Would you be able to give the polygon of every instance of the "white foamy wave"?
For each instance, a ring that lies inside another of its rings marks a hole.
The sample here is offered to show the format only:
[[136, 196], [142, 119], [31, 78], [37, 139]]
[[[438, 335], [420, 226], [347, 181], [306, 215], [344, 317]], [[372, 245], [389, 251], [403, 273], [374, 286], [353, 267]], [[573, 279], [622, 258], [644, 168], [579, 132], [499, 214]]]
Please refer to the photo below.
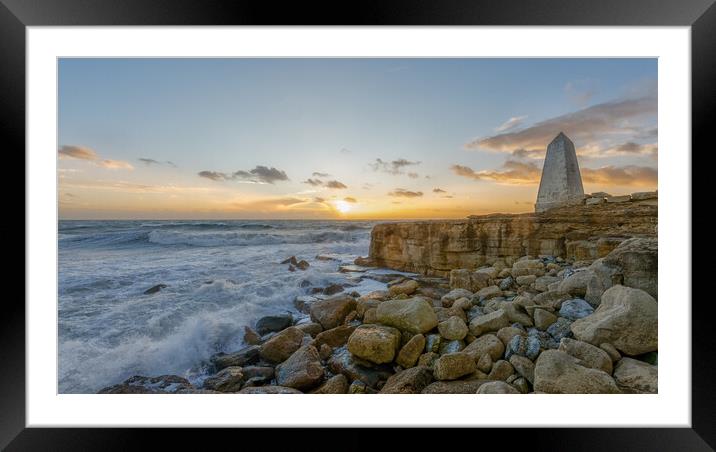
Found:
[[232, 231], [222, 232], [192, 232], [168, 230], [152, 230], [148, 236], [148, 241], [155, 244], [166, 245], [183, 245], [204, 247], [225, 246], [251, 246], [293, 244], [301, 244], [335, 242], [353, 242], [366, 237], [350, 232], [329, 231], [287, 234], [261, 233], [249, 233]]

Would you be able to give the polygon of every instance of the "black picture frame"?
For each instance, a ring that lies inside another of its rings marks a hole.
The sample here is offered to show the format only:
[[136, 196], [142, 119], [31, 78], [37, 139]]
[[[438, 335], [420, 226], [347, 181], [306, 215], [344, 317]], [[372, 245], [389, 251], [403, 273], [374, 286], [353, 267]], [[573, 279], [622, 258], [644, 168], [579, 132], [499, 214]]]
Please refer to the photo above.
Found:
[[[713, 0], [674, 1], [642, 0], [525, 0], [479, 1], [475, 0], [425, 1], [366, 1], [355, 4], [288, 2], [277, 4], [268, 1], [222, 0], [201, 2], [192, 0], [0, 0], [0, 129], [8, 150], [25, 149], [25, 34], [27, 26], [156, 25], [434, 25], [649, 26], [690, 26], [692, 39], [692, 148], [708, 152], [714, 122], [716, 95], [716, 8]], [[537, 450], [712, 450], [716, 445], [716, 394], [712, 387], [716, 377], [712, 358], [716, 343], [708, 315], [712, 300], [704, 299], [692, 304], [692, 428], [654, 429], [613, 428], [609, 429], [553, 429], [544, 433], [529, 429], [517, 429], [493, 435]], [[6, 297], [0, 321], [0, 447], [10, 450], [64, 450], [125, 449], [149, 445], [152, 438], [186, 445], [196, 431], [172, 429], [53, 429], [25, 428], [25, 308], [20, 297]], [[334, 446], [342, 450], [372, 448], [363, 431], [334, 429], [331, 433], [341, 438]], [[271, 449], [281, 441], [310, 446], [312, 435], [303, 431], [277, 435], [264, 431], [256, 438], [265, 438]], [[201, 430], [204, 441], [242, 441], [235, 430]], [[426, 436], [415, 431], [397, 434], [405, 448], [422, 443]], [[11, 212], [19, 212], [21, 199], [9, 200]], [[684, 300], [671, 300], [687, 307], [691, 294], [684, 292]], [[11, 233], [11, 226], [2, 226], [7, 238]], [[487, 431], [470, 434], [491, 436]], [[692, 234], [697, 231], [692, 222]]]

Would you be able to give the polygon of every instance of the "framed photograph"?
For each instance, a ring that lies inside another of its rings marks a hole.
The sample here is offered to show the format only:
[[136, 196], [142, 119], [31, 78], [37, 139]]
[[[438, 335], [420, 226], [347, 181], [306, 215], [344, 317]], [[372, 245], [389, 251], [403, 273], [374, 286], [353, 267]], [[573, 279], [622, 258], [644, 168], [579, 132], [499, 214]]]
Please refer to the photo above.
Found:
[[706, 123], [713, 117], [716, 8], [708, 1], [658, 6], [644, 1], [599, 4], [549, 1], [504, 5], [462, 4], [361, 9], [349, 18], [316, 16], [294, 7], [279, 12], [234, 1], [209, 5], [57, 2], [23, 3], [2, 0], [3, 129], [13, 149], [25, 148], [26, 188], [25, 304], [12, 303], [3, 318], [2, 446], [12, 450], [122, 448], [138, 439], [136, 430], [97, 427], [531, 427], [562, 429], [538, 439], [530, 429], [514, 431], [542, 449], [553, 445], [556, 437], [569, 449], [642, 448], [712, 450], [714, 417], [708, 307], [692, 302], [691, 233], [691, 149], [706, 146]]

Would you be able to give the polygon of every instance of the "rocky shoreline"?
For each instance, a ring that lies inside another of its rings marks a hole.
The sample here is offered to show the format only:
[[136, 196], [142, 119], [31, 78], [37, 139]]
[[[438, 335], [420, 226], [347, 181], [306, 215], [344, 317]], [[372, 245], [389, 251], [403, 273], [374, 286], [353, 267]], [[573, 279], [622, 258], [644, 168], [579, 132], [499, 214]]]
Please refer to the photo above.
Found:
[[[234, 352], [214, 354], [209, 363], [213, 373], [197, 388], [181, 376], [165, 375], [156, 377], [134, 376], [122, 383], [102, 389], [100, 393], [374, 394], [378, 393], [433, 394], [624, 393], [657, 393], [658, 381], [657, 238], [637, 237], [619, 241], [603, 258], [577, 260], [547, 255], [499, 258], [479, 267], [451, 269], [448, 277], [388, 276], [387, 288], [363, 295], [338, 288], [323, 288], [295, 299], [294, 306], [300, 314], [280, 313], [259, 319], [243, 336], [247, 346]], [[341, 271], [360, 273], [370, 261], [358, 258], [355, 266], [347, 266]]]

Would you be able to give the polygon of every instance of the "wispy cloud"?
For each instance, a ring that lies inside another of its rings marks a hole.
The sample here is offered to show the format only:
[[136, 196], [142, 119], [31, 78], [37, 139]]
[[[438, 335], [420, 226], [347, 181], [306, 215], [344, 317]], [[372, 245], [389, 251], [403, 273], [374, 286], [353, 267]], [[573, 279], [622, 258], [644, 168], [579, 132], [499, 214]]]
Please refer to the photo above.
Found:
[[345, 197], [343, 200], [350, 203], [357, 203], [357, 200], [355, 198], [351, 197]]
[[407, 175], [410, 178], [415, 179], [419, 178], [419, 174], [414, 172], [408, 172]]
[[433, 191], [433, 193], [446, 193], [446, 191], [440, 188], [435, 188], [431, 191]]
[[63, 145], [58, 150], [59, 159], [75, 159], [88, 161], [98, 167], [110, 169], [122, 169], [131, 170], [135, 168], [128, 162], [119, 160], [106, 159], [102, 159], [96, 151], [87, 147], [79, 146]]
[[454, 165], [450, 168], [456, 175], [469, 178], [476, 180], [484, 180], [513, 185], [528, 185], [538, 183], [541, 176], [541, 170], [535, 163], [529, 162], [521, 162], [513, 160], [507, 160], [500, 170], [488, 170], [476, 171], [469, 167], [460, 165]]
[[403, 197], [410, 198], [421, 197], [423, 196], [423, 192], [419, 191], [412, 191], [400, 188], [397, 188], [391, 192], [388, 193], [389, 196], [398, 197]]
[[499, 126], [494, 130], [497, 132], [505, 132], [516, 128], [522, 125], [524, 121], [527, 117], [526, 115], [522, 116], [512, 117], [505, 122]]
[[[301, 183], [307, 184], [313, 186], [321, 186], [323, 185], [323, 181], [319, 179], [314, 179], [310, 178], [306, 180]], [[316, 174], [315, 172], [314, 175]]]
[[137, 159], [143, 163], [147, 166], [156, 165], [165, 165], [175, 167], [177, 166], [172, 162], [170, 161], [158, 161], [154, 159], [150, 158], [142, 157]]
[[377, 158], [374, 163], [370, 163], [369, 166], [374, 171], [379, 172], [377, 171], [388, 173], [394, 175], [404, 174], [404, 170], [406, 167], [419, 165], [422, 162], [418, 161], [410, 161], [406, 159], [402, 158], [397, 159], [392, 161], [385, 161], [379, 158]]
[[313, 177], [324, 178], [330, 177], [330, 174], [321, 172], [313, 172], [312, 175]]

